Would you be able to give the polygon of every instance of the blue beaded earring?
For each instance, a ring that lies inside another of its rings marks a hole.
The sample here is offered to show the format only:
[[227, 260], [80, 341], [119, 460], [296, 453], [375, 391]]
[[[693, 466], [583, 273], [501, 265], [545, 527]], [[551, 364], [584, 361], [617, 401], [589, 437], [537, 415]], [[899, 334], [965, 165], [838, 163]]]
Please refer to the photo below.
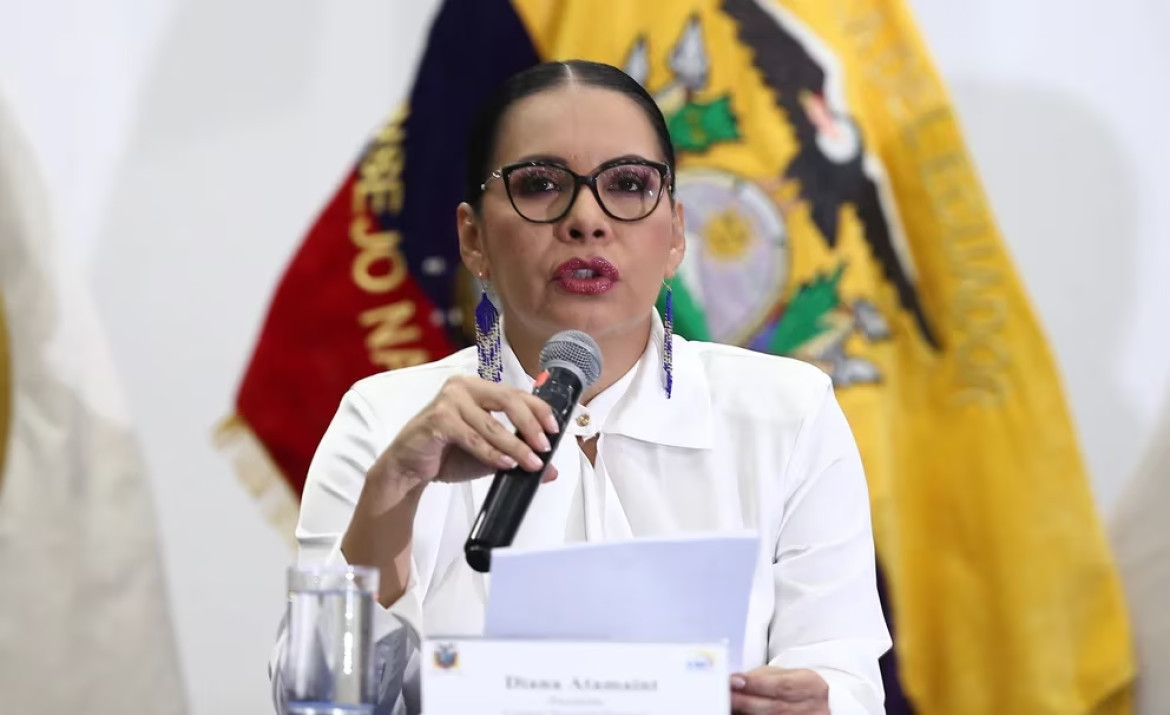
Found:
[[475, 309], [478, 374], [480, 378], [499, 383], [502, 378], [502, 368], [499, 314], [488, 294], [487, 285], [481, 275], [481, 298]]
[[671, 285], [664, 280], [666, 291], [665, 295], [664, 320], [663, 369], [665, 388], [667, 398], [671, 398], [673, 383], [673, 340], [673, 298]]

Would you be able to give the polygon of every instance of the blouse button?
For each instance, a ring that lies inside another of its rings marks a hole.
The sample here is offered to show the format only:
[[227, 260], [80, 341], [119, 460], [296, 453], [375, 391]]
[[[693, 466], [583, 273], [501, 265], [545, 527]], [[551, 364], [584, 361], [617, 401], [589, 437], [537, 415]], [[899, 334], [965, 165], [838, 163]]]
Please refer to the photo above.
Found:
[[583, 428], [588, 426], [591, 422], [590, 417], [588, 413], [582, 413], [577, 416], [576, 421], [577, 425]]

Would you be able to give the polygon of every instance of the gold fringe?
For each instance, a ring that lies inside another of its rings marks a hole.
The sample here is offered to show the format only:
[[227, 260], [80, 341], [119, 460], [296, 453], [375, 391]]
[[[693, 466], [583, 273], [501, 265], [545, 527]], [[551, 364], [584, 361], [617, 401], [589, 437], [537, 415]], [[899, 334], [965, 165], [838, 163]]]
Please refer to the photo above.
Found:
[[249, 425], [246, 419], [236, 413], [222, 421], [215, 431], [213, 442], [217, 449], [229, 454], [238, 478], [245, 489], [254, 499], [267, 522], [295, 549], [297, 545], [295, 531], [299, 515], [299, 501], [281, 472]]

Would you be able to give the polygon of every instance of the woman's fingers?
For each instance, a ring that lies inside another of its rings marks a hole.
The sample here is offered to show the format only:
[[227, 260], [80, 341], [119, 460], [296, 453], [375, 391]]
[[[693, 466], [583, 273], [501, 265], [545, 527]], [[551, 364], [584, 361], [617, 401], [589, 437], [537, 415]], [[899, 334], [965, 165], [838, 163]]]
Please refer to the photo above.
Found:
[[443, 440], [458, 447], [486, 466], [499, 469], [510, 469], [517, 466], [518, 460], [488, 440], [474, 427], [468, 423], [457, 404], [442, 404], [432, 408], [430, 419], [434, 433], [442, 436]]
[[476, 379], [467, 379], [465, 386], [477, 403], [487, 410], [508, 412], [512, 410], [521, 410], [517, 413], [524, 419], [521, 405], [527, 406], [527, 410], [537, 419], [537, 424], [526, 424], [531, 428], [554, 433], [558, 432], [558, 426], [551, 407], [537, 396], [516, 388]]
[[557, 433], [559, 429], [551, 407], [538, 397], [515, 388], [508, 387], [479, 380], [469, 381], [466, 386], [468, 393], [476, 405], [486, 412], [503, 412], [526, 443], [536, 452], [543, 453], [550, 451], [551, 447], [546, 433]]
[[[550, 406], [538, 398], [515, 388], [489, 382], [469, 376], [449, 379], [429, 409], [429, 431], [433, 437], [461, 449], [467, 456], [491, 469], [510, 469], [520, 466], [531, 473], [541, 471], [552, 447], [546, 432], [555, 433], [558, 426]], [[515, 427], [515, 433], [493, 416], [493, 412], [502, 412]], [[556, 477], [555, 468], [542, 473], [542, 480], [547, 481]], [[463, 472], [457, 468], [454, 473]]]
[[466, 402], [460, 405], [461, 417], [478, 435], [499, 452], [507, 455], [529, 471], [539, 470], [544, 463], [530, 445], [507, 429], [489, 413], [474, 403]]
[[555, 480], [559, 474], [559, 473], [555, 466], [550, 462], [542, 476], [542, 483], [550, 482]]
[[[522, 391], [474, 378], [452, 378], [444, 387], [436, 408], [454, 409], [462, 421], [478, 434], [492, 448], [509, 457], [529, 471], [540, 470], [544, 462], [536, 452], [546, 453], [551, 449], [548, 440], [540, 426], [540, 418], [533, 411], [540, 408], [526, 403]], [[492, 416], [491, 410], [503, 411], [517, 427], [516, 435]], [[464, 434], [463, 440], [471, 439]], [[550, 413], [548, 406], [541, 404]], [[499, 461], [488, 464], [498, 465]]]
[[551, 446], [542, 423], [542, 417], [538, 412], [547, 411], [551, 419], [551, 409], [542, 401], [536, 398], [517, 391], [505, 396], [502, 410], [527, 444], [540, 454], [551, 452]]

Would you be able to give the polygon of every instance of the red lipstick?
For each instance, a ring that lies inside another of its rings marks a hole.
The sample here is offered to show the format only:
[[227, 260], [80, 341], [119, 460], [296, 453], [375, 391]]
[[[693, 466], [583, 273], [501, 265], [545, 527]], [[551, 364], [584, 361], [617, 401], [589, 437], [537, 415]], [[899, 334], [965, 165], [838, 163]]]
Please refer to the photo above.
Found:
[[603, 258], [596, 256], [588, 259], [574, 258], [563, 263], [554, 270], [553, 282], [565, 292], [582, 295], [599, 295], [608, 291], [619, 279], [620, 275], [618, 269]]

